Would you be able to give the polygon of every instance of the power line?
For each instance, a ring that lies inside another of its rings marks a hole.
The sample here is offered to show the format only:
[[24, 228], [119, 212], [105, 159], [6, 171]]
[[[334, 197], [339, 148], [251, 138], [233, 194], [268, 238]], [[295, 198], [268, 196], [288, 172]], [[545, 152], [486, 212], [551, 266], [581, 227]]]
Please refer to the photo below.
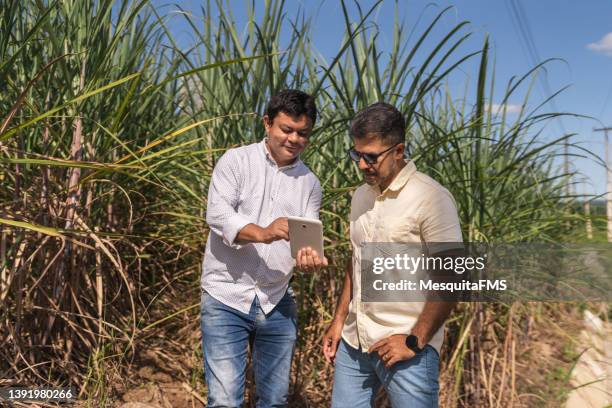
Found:
[[[519, 0], [508, 0], [506, 6], [510, 5], [509, 9], [512, 23], [519, 37], [521, 45], [529, 63], [535, 67], [542, 61], [533, 37], [527, 16]], [[546, 69], [542, 67], [542, 74], [538, 75], [538, 80], [542, 89], [544, 96], [555, 113], [560, 112], [556, 105], [555, 99], [551, 97], [553, 94], [548, 79], [548, 75]], [[564, 142], [564, 172], [567, 176], [570, 172], [569, 157], [569, 145], [566, 139]], [[561, 116], [555, 122], [564, 136], [568, 134], [565, 128]], [[567, 183], [567, 194], [571, 194], [571, 183]]]
[[[542, 61], [533, 37], [534, 37], [525, 11], [519, 0], [508, 0], [511, 7], [511, 15], [515, 29], [518, 33], [521, 40], [521, 45], [524, 45], [524, 52], [527, 51], [527, 56], [531, 65], [536, 66]], [[550, 86], [546, 69], [543, 67], [543, 75], [538, 75], [538, 79], [543, 91], [545, 98], [550, 99], [548, 101], [554, 112], [559, 112], [555, 100], [550, 98], [553, 93]], [[564, 135], [568, 134], [560, 117], [557, 123]]]

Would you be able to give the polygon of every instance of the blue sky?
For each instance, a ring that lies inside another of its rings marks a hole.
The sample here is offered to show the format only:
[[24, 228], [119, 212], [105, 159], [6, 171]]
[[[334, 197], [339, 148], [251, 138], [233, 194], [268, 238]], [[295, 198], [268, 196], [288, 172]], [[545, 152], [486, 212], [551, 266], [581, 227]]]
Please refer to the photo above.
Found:
[[[534, 66], [534, 59], [560, 58], [565, 61], [549, 63], [546, 76], [551, 93], [569, 85], [568, 89], [556, 98], [554, 106], [548, 105], [543, 111], [557, 110], [592, 116], [601, 122], [587, 119], [566, 118], [559, 124], [549, 124], [545, 130], [552, 138], [565, 131], [578, 134], [574, 140], [600, 157], [604, 155], [603, 133], [593, 133], [593, 127], [612, 126], [612, 0], [593, 0], [586, 2], [566, 0], [438, 0], [434, 3], [421, 0], [397, 1], [400, 16], [410, 28], [418, 23], [417, 33], [422, 32], [428, 23], [445, 7], [454, 6], [453, 10], [444, 17], [438, 35], [432, 36], [433, 41], [439, 39], [444, 30], [448, 31], [460, 21], [467, 20], [471, 22], [468, 30], [474, 33], [462, 50], [466, 52], [478, 50], [482, 46], [485, 36], [489, 35], [495, 60], [496, 94], [500, 96], [508, 80], [515, 75], [522, 75]], [[325, 56], [334, 57], [342, 42], [343, 27], [341, 6], [338, 0], [290, 1], [286, 2], [288, 11], [295, 11], [300, 7], [313, 17], [314, 46]], [[586, 182], [577, 188], [577, 193], [603, 194], [606, 190], [605, 169], [589, 159], [572, 158], [571, 165], [585, 175]], [[474, 91], [476, 84], [477, 66], [475, 61], [463, 67], [463, 73], [449, 78], [450, 89], [460, 98], [468, 81], [468, 89]], [[385, 29], [393, 24], [396, 1], [385, 0], [378, 9], [374, 17], [381, 30], [383, 43], [391, 45], [390, 30]], [[243, 26], [246, 21], [245, 3], [240, 0], [229, 0], [229, 5], [239, 25]], [[544, 100], [548, 91], [539, 82], [533, 92], [533, 102]], [[180, 1], [181, 6], [199, 16], [199, 1]], [[524, 38], [530, 38], [538, 56], [530, 57]], [[522, 102], [520, 92], [515, 100], [509, 100], [509, 111]], [[177, 35], [184, 39], [179, 22], [170, 25]], [[168, 11], [174, 7], [165, 2], [153, 1], [158, 6], [166, 5], [161, 10]], [[363, 9], [368, 9], [375, 1], [359, 1]], [[513, 9], [522, 11], [518, 21]], [[525, 36], [521, 35], [520, 24], [524, 27]]]

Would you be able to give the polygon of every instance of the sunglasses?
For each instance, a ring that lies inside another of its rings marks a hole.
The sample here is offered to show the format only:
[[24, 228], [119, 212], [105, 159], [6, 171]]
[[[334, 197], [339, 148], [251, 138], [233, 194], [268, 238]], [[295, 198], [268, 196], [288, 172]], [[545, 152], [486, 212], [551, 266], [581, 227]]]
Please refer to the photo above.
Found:
[[348, 152], [349, 158], [358, 164], [362, 158], [367, 165], [372, 165], [376, 164], [380, 156], [381, 156], [388, 152], [395, 147], [401, 143], [398, 143], [379, 153], [362, 153], [357, 151], [352, 147]]

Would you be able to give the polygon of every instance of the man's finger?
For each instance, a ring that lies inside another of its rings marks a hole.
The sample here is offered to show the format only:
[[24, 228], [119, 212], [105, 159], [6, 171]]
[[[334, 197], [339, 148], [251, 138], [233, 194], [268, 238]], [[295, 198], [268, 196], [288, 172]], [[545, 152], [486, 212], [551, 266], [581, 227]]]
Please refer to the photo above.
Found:
[[330, 355], [329, 346], [327, 343], [327, 340], [329, 339], [325, 339], [325, 343], [323, 349], [325, 360], [329, 363], [331, 363]]
[[339, 342], [339, 339], [331, 339], [330, 350], [333, 357], [336, 353]]
[[315, 267], [318, 269], [322, 267], [327, 266], [327, 261], [325, 257], [321, 258], [318, 253], [314, 250], [312, 251], [315, 264]]
[[310, 256], [307, 248], [305, 251], [304, 249], [304, 265], [306, 265], [306, 270], [308, 271], [312, 270], [312, 262], [310, 262]]
[[330, 357], [330, 362], [332, 363], [334, 362], [337, 350], [337, 348], [339, 341], [340, 340], [332, 339], [330, 346], [330, 353], [329, 351]]
[[304, 270], [308, 270], [309, 268], [307, 257], [307, 256], [304, 250], [302, 253], [301, 262], [303, 271]]
[[315, 265], [314, 260], [312, 255], [313, 253], [312, 249], [309, 247], [307, 247], [306, 250], [306, 262], [308, 265], [309, 269], [314, 268]]
[[296, 258], [296, 266], [298, 269], [302, 269], [303, 268], [302, 261], [302, 251], [301, 249], [297, 251]]
[[380, 340], [375, 343], [369, 348], [368, 352], [371, 352], [369, 353], [376, 351], [376, 350], [387, 342], [387, 338]]
[[399, 361], [400, 361], [399, 357], [395, 356], [394, 356], [391, 358], [386, 362], [385, 363], [385, 367], [388, 368], [389, 368], [395, 364]]
[[317, 254], [316, 250], [312, 250], [311, 253], [311, 255], [315, 263], [315, 265], [319, 265], [320, 263], [320, 259], [318, 253]]
[[381, 358], [387, 354], [390, 353], [390, 347], [387, 345], [385, 345], [378, 348], [378, 353]]
[[327, 362], [331, 364], [335, 355], [336, 343], [331, 337], [326, 337], [324, 340], [324, 355]]
[[312, 250], [310, 254], [310, 256], [312, 260], [312, 265], [314, 269], [318, 269], [320, 265], [320, 263], [319, 259], [315, 250]]
[[310, 270], [314, 269], [316, 265], [315, 264], [314, 260], [312, 256], [307, 256], [306, 259], [307, 265], [308, 263], [309, 270]]

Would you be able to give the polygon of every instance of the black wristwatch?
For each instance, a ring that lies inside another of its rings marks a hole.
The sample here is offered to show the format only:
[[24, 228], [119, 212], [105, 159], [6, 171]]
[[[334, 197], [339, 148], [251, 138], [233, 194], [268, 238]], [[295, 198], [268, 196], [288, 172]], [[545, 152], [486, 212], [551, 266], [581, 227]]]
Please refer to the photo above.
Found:
[[406, 339], [405, 342], [406, 346], [415, 353], [417, 354], [423, 351], [424, 349], [425, 348], [420, 348], [418, 344], [418, 337], [412, 334], [409, 334]]

